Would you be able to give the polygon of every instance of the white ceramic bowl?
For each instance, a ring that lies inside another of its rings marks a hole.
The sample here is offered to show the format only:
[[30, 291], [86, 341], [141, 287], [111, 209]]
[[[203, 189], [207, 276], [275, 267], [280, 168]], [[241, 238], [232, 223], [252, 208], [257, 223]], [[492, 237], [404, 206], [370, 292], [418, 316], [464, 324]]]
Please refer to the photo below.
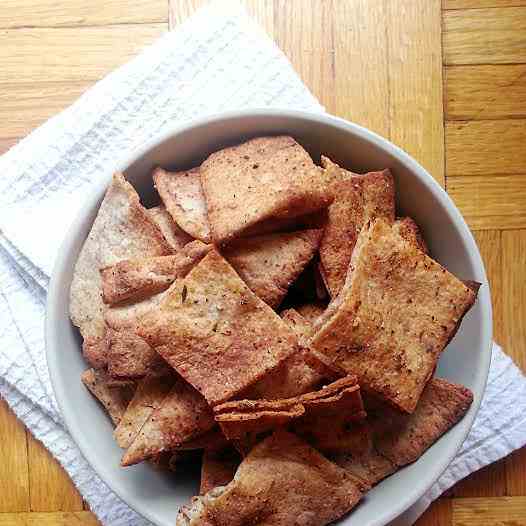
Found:
[[[328, 115], [315, 115], [301, 112], [260, 110], [223, 114], [176, 127], [149, 143], [121, 164], [121, 169], [140, 194], [146, 205], [155, 199], [150, 175], [153, 167], [182, 168], [197, 164], [217, 149], [256, 136], [282, 134], [293, 135], [317, 161], [322, 152], [341, 165], [358, 173], [390, 167], [396, 182], [398, 214], [412, 216], [421, 228], [434, 258], [460, 278], [482, 282], [477, 302], [465, 318], [461, 328], [440, 359], [437, 375], [469, 387], [474, 392], [474, 402], [468, 414], [436, 443], [415, 463], [401, 470], [371, 490], [359, 506], [342, 522], [364, 526], [384, 525], [403, 512], [429, 488], [451, 461], [468, 433], [479, 406], [489, 369], [492, 326], [490, 294], [483, 264], [475, 242], [465, 222], [450, 198], [426, 171], [408, 155], [386, 140], [362, 127]], [[101, 408], [80, 382], [80, 376], [86, 365], [82, 357], [80, 336], [68, 319], [68, 297], [74, 264], [95, 217], [111, 174], [86, 198], [86, 202], [66, 236], [55, 266], [48, 295], [46, 329], [47, 358], [56, 397], [68, 429], [84, 455], [102, 479], [127, 503], [139, 513], [159, 526], [173, 526], [179, 506], [187, 502], [198, 490], [198, 472], [166, 474], [155, 471], [146, 464], [125, 468], [118, 466], [122, 452], [112, 439], [112, 426]]]

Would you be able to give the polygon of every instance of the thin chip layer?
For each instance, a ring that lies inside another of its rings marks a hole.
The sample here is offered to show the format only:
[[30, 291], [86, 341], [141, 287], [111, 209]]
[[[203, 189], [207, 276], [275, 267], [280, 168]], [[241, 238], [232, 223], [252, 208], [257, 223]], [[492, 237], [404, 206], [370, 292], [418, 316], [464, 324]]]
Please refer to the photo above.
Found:
[[311, 342], [311, 348], [326, 360], [329, 365], [358, 376], [360, 385], [403, 411], [411, 413], [415, 408], [423, 388], [432, 374], [439, 356], [457, 329], [463, 316], [476, 300], [476, 293], [416, 247], [409, 244], [394, 231], [393, 227], [378, 219], [370, 227], [363, 230], [358, 240], [351, 262], [353, 270], [339, 296], [331, 304], [317, 323], [318, 329]]
[[119, 173], [114, 175], [112, 182], [106, 193], [90, 232], [83, 246], [75, 266], [70, 292], [70, 316], [72, 321], [79, 329], [84, 340], [83, 349], [86, 359], [97, 368], [105, 367], [106, 359], [105, 330], [100, 273], [99, 268], [114, 264], [121, 260], [139, 257], [160, 256], [170, 254], [171, 250], [160, 230], [140, 203], [139, 197], [131, 185]]
[[217, 486], [225, 486], [232, 480], [241, 460], [240, 454], [231, 446], [219, 451], [213, 451], [205, 450], [203, 453], [201, 469], [201, 477], [199, 494], [204, 495]]
[[341, 168], [326, 157], [322, 157], [322, 164], [325, 169], [325, 176], [328, 182], [328, 187], [335, 198], [328, 210], [328, 219], [320, 246], [321, 273], [332, 298], [335, 298], [343, 286], [347, 273], [353, 250], [362, 227], [376, 218], [381, 218], [393, 223], [395, 216], [395, 198], [394, 181], [389, 170], [358, 175]]
[[126, 451], [121, 461], [122, 466], [132, 465], [163, 452], [175, 449], [181, 444], [204, 433], [213, 427], [215, 423], [211, 410], [203, 397], [181, 378], [178, 377], [159, 407], [154, 410], [133, 441]]
[[192, 237], [182, 230], [173, 220], [171, 216], [163, 205], [162, 205], [148, 209], [147, 211], [151, 218], [156, 223], [173, 252], [175, 253], [192, 240]]
[[270, 234], [245, 238], [235, 241], [222, 250], [222, 254], [229, 262], [253, 292], [274, 309], [279, 306], [286, 294], [290, 286], [302, 272], [317, 251], [322, 234], [321, 230], [312, 229], [295, 232]]
[[115, 425], [119, 424], [133, 395], [134, 389], [133, 385], [111, 386], [111, 380], [103, 370], [88, 369], [80, 376], [83, 383], [93, 395], [103, 406], [109, 415], [112, 421]]
[[175, 375], [167, 371], [167, 374], [160, 376], [150, 376], [145, 378], [138, 382], [136, 391], [132, 399], [114, 431], [114, 437], [118, 445], [122, 448], [128, 448], [134, 440], [143, 426], [148, 420], [155, 409], [159, 408], [173, 386], [175, 379]]
[[305, 215], [325, 207], [331, 202], [331, 198], [321, 183], [320, 168], [315, 165], [307, 152], [290, 136], [255, 138], [242, 144], [221, 150], [211, 155], [200, 167], [201, 181], [206, 200], [213, 243], [223, 243], [241, 235], [246, 231], [263, 222], [281, 220]]
[[347, 472], [328, 460], [293, 434], [280, 430], [253, 448], [237, 469], [234, 479], [227, 486], [215, 488], [203, 497], [194, 498], [192, 505], [181, 509], [176, 521], [176, 526], [239, 526], [250, 525], [281, 526], [288, 524], [307, 524], [311, 526], [323, 526], [336, 520], [350, 511], [361, 498], [365, 488], [360, 482]]
[[183, 279], [177, 280], [167, 292], [159, 307], [147, 313], [139, 323], [139, 332], [157, 352], [206, 398], [210, 405], [216, 405], [233, 397], [279, 366], [284, 360], [298, 350], [298, 342], [293, 332], [268, 305], [255, 296], [225, 259], [215, 250], [211, 250], [199, 264]]
[[114, 304], [126, 301], [137, 301], [167, 289], [175, 279], [185, 276], [209, 251], [210, 246], [198, 241], [194, 241], [187, 244], [174, 255], [127, 260], [121, 261], [113, 265], [102, 268], [101, 272], [103, 296], [103, 301], [108, 304]]
[[166, 208], [178, 226], [189, 235], [206, 243], [210, 243], [211, 239], [207, 213], [207, 207], [200, 180], [199, 167], [187, 171], [173, 172], [168, 172], [158, 167], [153, 174], [155, 186]]

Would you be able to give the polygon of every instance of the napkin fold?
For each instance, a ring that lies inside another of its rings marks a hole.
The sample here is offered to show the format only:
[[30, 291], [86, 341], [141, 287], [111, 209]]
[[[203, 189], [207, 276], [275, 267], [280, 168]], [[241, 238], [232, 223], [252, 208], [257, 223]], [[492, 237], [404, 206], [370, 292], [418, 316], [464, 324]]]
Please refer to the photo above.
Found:
[[[99, 82], [70, 107], [45, 123], [0, 158], [0, 333], [0, 394], [24, 423], [61, 463], [93, 511], [104, 525], [140, 526], [149, 524], [125, 504], [99, 479], [66, 431], [52, 391], [45, 355], [44, 326], [46, 291], [54, 261], [65, 230], [73, 220], [86, 194], [94, 183], [112, 173], [119, 160], [175, 122], [182, 122], [230, 109], [273, 107], [293, 108], [320, 113], [323, 109], [300, 80], [283, 54], [237, 3], [220, 1], [202, 9], [175, 31], [167, 33], [140, 55]], [[400, 517], [396, 524], [411, 524], [444, 491], [466, 475], [508, 454], [526, 443], [526, 379], [498, 346], [494, 344], [488, 385], [476, 421], [460, 452], [443, 475], [417, 504]]]

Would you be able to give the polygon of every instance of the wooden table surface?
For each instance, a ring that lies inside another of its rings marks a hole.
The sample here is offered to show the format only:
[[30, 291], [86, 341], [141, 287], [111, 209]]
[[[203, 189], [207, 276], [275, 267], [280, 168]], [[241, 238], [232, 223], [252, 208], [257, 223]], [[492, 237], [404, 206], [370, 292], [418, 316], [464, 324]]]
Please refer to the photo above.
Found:
[[[491, 281], [495, 321], [495, 338], [524, 370], [526, 361], [526, 0], [383, 0], [245, 0], [248, 10], [264, 27], [290, 59], [299, 74], [329, 112], [366, 126], [390, 139], [418, 159], [447, 190], [474, 231]], [[67, 0], [2, 0], [0, 4], [0, 154], [31, 130], [76, 99], [89, 86], [190, 15], [205, 0], [145, 0]], [[0, 525], [94, 525], [98, 523], [62, 469], [0, 401]], [[419, 521], [418, 525], [507, 526], [526, 525], [526, 447], [463, 481], [438, 500]]]

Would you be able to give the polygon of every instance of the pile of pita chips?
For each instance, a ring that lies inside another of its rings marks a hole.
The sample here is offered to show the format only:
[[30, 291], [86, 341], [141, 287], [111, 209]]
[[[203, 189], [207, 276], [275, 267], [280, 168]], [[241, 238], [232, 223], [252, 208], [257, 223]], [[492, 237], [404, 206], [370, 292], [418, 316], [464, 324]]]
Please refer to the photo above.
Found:
[[348, 514], [369, 488], [407, 464], [415, 461], [469, 410], [473, 397], [469, 389], [432, 376], [440, 355], [476, 298], [479, 283], [459, 280], [431, 258], [420, 229], [411, 217], [396, 217], [394, 174], [387, 170], [356, 175], [323, 156], [319, 167], [291, 136], [259, 137], [211, 154], [200, 166], [178, 172], [156, 168], [151, 177], [162, 204], [146, 210], [122, 175], [115, 175], [78, 259], [70, 295], [70, 316], [84, 338], [83, 351], [89, 366], [81, 380], [107, 412], [114, 425], [114, 439], [123, 450], [122, 467], [147, 460], [155, 469], [182, 470], [201, 457], [201, 494], [179, 512], [177, 525], [283, 525], [303, 523], [322, 526]]

